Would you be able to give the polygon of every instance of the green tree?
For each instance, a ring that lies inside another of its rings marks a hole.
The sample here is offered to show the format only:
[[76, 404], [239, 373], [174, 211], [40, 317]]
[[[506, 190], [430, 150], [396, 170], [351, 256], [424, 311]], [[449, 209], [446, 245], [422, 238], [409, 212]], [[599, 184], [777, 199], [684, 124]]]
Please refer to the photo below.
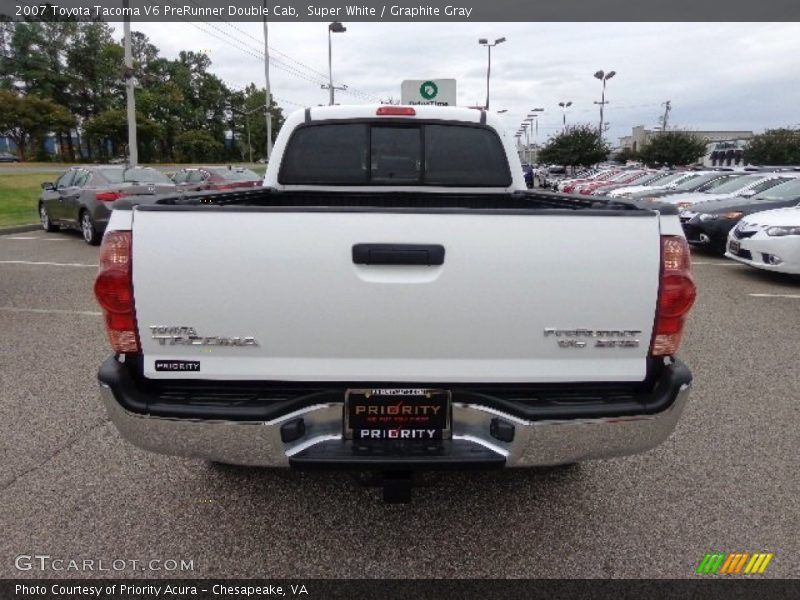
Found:
[[754, 136], [749, 142], [744, 153], [744, 159], [746, 163], [757, 165], [772, 165], [776, 166], [789, 165], [800, 165], [800, 128], [787, 127], [767, 130], [765, 133]]
[[[4, 88], [17, 90], [25, 94], [53, 100], [57, 104], [69, 107], [71, 95], [69, 89], [70, 77], [65, 68], [67, 50], [79, 24], [68, 19], [44, 22], [34, 21], [17, 23], [2, 36], [2, 49], [0, 61], [0, 71], [4, 76]], [[70, 137], [68, 131], [56, 131], [57, 142], [63, 155], [64, 141]]]
[[185, 162], [214, 162], [220, 160], [224, 149], [223, 144], [214, 138], [208, 131], [200, 130], [190, 130], [179, 135], [176, 140], [176, 147], [178, 159]]
[[46, 134], [52, 132], [59, 133], [70, 129], [74, 124], [74, 119], [68, 110], [49, 99], [40, 98], [34, 95], [23, 95], [7, 90], [0, 90], [0, 134], [8, 136], [16, 145], [18, 154], [21, 160], [25, 159], [31, 146], [36, 142], [40, 146]]
[[614, 160], [621, 163], [626, 163], [629, 161], [636, 161], [640, 160], [639, 153], [628, 147], [623, 148], [614, 155]]
[[[86, 149], [90, 160], [118, 154], [125, 150], [127, 136], [124, 119], [125, 95], [122, 45], [112, 38], [113, 29], [105, 22], [79, 22], [67, 19], [50, 22], [31, 21], [10, 24], [0, 17], [0, 88], [28, 96], [51, 100], [67, 108], [74, 118], [73, 123], [79, 146]], [[198, 138], [196, 132], [205, 131], [219, 146], [213, 144], [202, 152], [215, 154], [218, 147], [223, 148], [218, 159], [243, 158], [246, 154], [246, 130], [249, 123], [254, 158], [264, 157], [266, 147], [266, 129], [264, 115], [265, 91], [251, 84], [243, 91], [233, 91], [212, 72], [209, 56], [185, 50], [174, 60], [161, 57], [158, 49], [142, 32], [132, 32], [133, 70], [139, 132], [140, 156], [142, 160], [178, 158], [178, 136], [192, 131], [190, 136], [184, 137], [181, 152], [194, 145], [204, 146], [206, 137]], [[74, 160], [73, 131], [51, 127], [58, 137], [63, 154]], [[271, 104], [273, 142], [284, 120], [283, 111], [273, 100]], [[34, 143], [35, 133], [24, 133], [26, 148]]]
[[16, 23], [2, 35], [2, 48], [0, 52], [0, 71], [8, 84], [6, 87], [15, 89], [25, 94], [33, 94], [42, 98], [52, 98], [61, 104], [65, 104], [69, 79], [64, 70], [65, 56], [69, 41], [77, 26], [75, 22], [35, 22]]
[[[67, 71], [70, 77], [70, 97], [68, 105], [76, 116], [81, 126], [89, 119], [104, 112], [124, 107], [124, 86], [122, 76], [123, 49], [121, 45], [114, 42], [111, 36], [112, 29], [106, 24], [101, 22], [80, 23], [69, 45], [67, 52]], [[91, 159], [92, 153], [91, 144], [86, 145]], [[71, 139], [69, 139], [70, 152], [74, 153]]]
[[[112, 156], [117, 156], [123, 153], [128, 154], [127, 149], [128, 135], [126, 111], [121, 109], [113, 109], [97, 115], [87, 120], [84, 125], [84, 131], [90, 142], [95, 144], [101, 157], [106, 159]], [[154, 142], [160, 136], [162, 129], [158, 123], [137, 112], [137, 142], [141, 162], [150, 162], [154, 156]]]
[[564, 131], [550, 138], [539, 153], [540, 162], [570, 166], [588, 166], [604, 160], [608, 157], [610, 150], [609, 146], [601, 140], [596, 127], [586, 124], [567, 126]]
[[[265, 104], [266, 93], [264, 88], [257, 88], [254, 84], [250, 84], [244, 91], [244, 99], [239, 114], [236, 114], [238, 126], [236, 130], [240, 136], [239, 144], [249, 159], [249, 153], [247, 149], [247, 126], [249, 121], [251, 144], [252, 142], [254, 159], [265, 158], [266, 154], [266, 121], [264, 108]], [[278, 106], [273, 96], [270, 110], [272, 117], [272, 141], [274, 141], [284, 122], [285, 118], [282, 109]]]
[[675, 166], [693, 164], [706, 153], [706, 141], [692, 133], [687, 131], [674, 130], [658, 133], [640, 150], [640, 159], [649, 165], [660, 165]]

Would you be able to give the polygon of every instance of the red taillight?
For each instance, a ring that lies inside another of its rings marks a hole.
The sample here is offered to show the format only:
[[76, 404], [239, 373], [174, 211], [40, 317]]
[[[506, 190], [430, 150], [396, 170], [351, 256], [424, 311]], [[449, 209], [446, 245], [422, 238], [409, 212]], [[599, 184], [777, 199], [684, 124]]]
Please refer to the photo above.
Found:
[[96, 194], [96, 199], [103, 202], [112, 202], [126, 195], [121, 192], [109, 191], [111, 192], [101, 192]]
[[655, 323], [650, 350], [650, 356], [664, 356], [676, 354], [680, 343], [685, 319], [696, 298], [696, 289], [691, 272], [691, 258], [689, 248], [685, 238], [678, 236], [661, 236], [661, 270]]
[[384, 106], [380, 106], [377, 110], [375, 115], [379, 116], [415, 116], [416, 112], [413, 107], [388, 105]]
[[94, 286], [95, 296], [104, 313], [108, 338], [113, 350], [118, 353], [140, 353], [140, 345], [138, 336], [132, 284], [131, 231], [109, 231], [104, 236], [100, 251], [100, 267]]

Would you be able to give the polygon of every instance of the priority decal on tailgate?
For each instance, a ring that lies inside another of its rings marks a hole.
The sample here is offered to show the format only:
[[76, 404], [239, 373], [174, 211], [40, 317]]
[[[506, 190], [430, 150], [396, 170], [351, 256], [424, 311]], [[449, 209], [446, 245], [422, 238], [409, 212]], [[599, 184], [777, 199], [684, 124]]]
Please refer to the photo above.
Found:
[[183, 372], [187, 371], [200, 372], [200, 361], [176, 360], [155, 360], [155, 371], [170, 372]]

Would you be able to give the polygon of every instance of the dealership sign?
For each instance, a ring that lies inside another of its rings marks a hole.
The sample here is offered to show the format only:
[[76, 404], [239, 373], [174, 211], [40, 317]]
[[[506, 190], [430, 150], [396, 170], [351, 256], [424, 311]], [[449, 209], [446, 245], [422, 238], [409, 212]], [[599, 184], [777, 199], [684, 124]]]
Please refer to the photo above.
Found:
[[431, 79], [429, 80], [404, 80], [401, 85], [401, 103], [405, 105], [456, 106], [456, 79]]

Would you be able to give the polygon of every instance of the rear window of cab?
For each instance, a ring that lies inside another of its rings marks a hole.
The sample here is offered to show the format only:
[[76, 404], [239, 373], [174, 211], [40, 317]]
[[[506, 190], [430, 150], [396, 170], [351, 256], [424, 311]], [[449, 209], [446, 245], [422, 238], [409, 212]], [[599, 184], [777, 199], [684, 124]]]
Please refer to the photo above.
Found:
[[392, 185], [474, 187], [506, 187], [511, 185], [511, 175], [503, 146], [497, 133], [487, 127], [452, 124], [415, 123], [323, 123], [298, 127], [293, 133], [285, 150], [278, 178], [279, 183], [287, 185]]

